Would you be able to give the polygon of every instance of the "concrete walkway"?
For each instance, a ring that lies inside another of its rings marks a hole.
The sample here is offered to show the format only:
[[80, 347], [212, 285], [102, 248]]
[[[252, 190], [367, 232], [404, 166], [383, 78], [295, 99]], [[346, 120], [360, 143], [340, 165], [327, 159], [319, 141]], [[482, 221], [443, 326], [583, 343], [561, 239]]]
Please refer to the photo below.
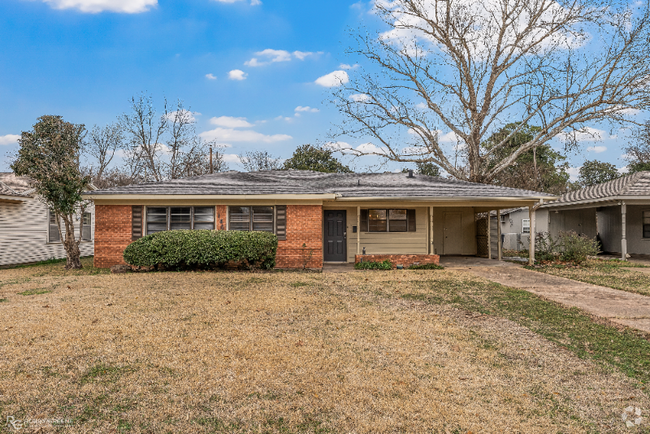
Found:
[[606, 318], [614, 322], [650, 333], [650, 297], [610, 288], [593, 285], [534, 271], [523, 269], [519, 265], [508, 263], [501, 263], [508, 265], [491, 266], [487, 267], [474, 263], [469, 266], [449, 266], [450, 269], [466, 270], [476, 275], [507, 286], [522, 289], [568, 306], [579, 308], [594, 315]]

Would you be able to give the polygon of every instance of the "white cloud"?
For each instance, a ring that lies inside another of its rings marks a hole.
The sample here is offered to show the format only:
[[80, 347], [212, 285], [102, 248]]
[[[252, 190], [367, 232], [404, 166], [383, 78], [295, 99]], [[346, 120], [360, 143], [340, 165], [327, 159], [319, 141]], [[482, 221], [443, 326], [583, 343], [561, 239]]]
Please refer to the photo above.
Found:
[[[287, 122], [293, 122], [294, 120], [294, 118], [292, 117], [285, 117], [281, 115], [273, 119], [276, 120], [283, 120]], [[296, 116], [299, 116], [299, 113], [296, 113]]]
[[417, 103], [415, 107], [421, 109], [425, 109], [429, 108], [427, 104], [423, 102]]
[[240, 81], [246, 79], [248, 74], [243, 71], [237, 69], [233, 70], [232, 70], [228, 73], [229, 79], [234, 80]]
[[140, 13], [148, 11], [152, 7], [157, 6], [157, 0], [42, 0], [55, 9], [76, 9], [82, 12], [89, 13], [111, 12], [124, 13]]
[[308, 57], [312, 56], [316, 56], [324, 53], [322, 52], [310, 52], [294, 51], [292, 54], [299, 60], [303, 60]]
[[207, 140], [214, 140], [219, 143], [240, 142], [254, 142], [273, 143], [292, 139], [291, 136], [284, 134], [266, 135], [252, 130], [241, 130], [230, 128], [219, 128], [221, 127], [206, 131], [200, 134], [201, 137]]
[[179, 111], [174, 111], [167, 113], [167, 119], [171, 121], [176, 120], [180, 122], [181, 121], [185, 123], [195, 123], [196, 121], [195, 115], [198, 115], [199, 113], [188, 111], [190, 110], [183, 110]]
[[238, 156], [239, 155], [233, 154], [223, 154], [223, 160], [227, 163], [237, 163], [237, 164], [241, 163], [241, 161]]
[[295, 58], [299, 60], [303, 60], [308, 57], [322, 54], [322, 52], [309, 52], [295, 51], [291, 53], [285, 50], [266, 49], [261, 51], [254, 53], [254, 57], [244, 63], [245, 65], [251, 67], [258, 67], [279, 62], [288, 62]]
[[570, 140], [574, 140], [579, 143], [582, 142], [588, 142], [601, 141], [610, 137], [606, 131], [590, 127], [585, 127], [579, 130], [570, 132], [563, 132], [556, 136], [561, 142], [566, 142]]
[[579, 172], [582, 166], [578, 167], [569, 167], [567, 170], [567, 171], [570, 176], [570, 180], [573, 181], [577, 181], [579, 174]]
[[342, 70], [337, 70], [318, 78], [315, 82], [317, 84], [324, 87], [336, 87], [340, 86], [349, 82], [349, 77], [346, 71]]
[[618, 168], [617, 170], [619, 174], [624, 175], [628, 173], [629, 171], [629, 167], [627, 166], [623, 166], [625, 167]]
[[9, 145], [16, 144], [18, 140], [22, 136], [11, 134], [6, 134], [8, 135], [0, 136], [0, 145]]
[[367, 102], [371, 100], [372, 99], [369, 95], [365, 94], [354, 94], [350, 96], [349, 99], [355, 102]]
[[239, 117], [221, 116], [211, 118], [209, 122], [214, 125], [221, 127], [230, 128], [246, 128], [253, 127], [253, 124], [249, 123], [245, 117]]
[[295, 111], [296, 113], [301, 112], [310, 112], [315, 113], [320, 111], [320, 110], [316, 108], [312, 108], [308, 106], [299, 106], [295, 108]]
[[359, 66], [358, 64], [352, 65], [342, 63], [342, 64], [339, 65], [339, 69], [344, 70], [349, 70], [358, 68]]
[[211, 73], [209, 73], [205, 75], [206, 78], [210, 80], [215, 80], [218, 78]]
[[589, 152], [601, 153], [606, 151], [608, 147], [604, 146], [591, 146], [593, 147], [588, 147], [587, 150]]
[[381, 155], [386, 154], [386, 151], [370, 142], [364, 143], [360, 145], [355, 148], [348, 143], [339, 141], [340, 142], [331, 142], [326, 145], [329, 148], [335, 151], [339, 151], [345, 154], [357, 155], [372, 154], [377, 154]]

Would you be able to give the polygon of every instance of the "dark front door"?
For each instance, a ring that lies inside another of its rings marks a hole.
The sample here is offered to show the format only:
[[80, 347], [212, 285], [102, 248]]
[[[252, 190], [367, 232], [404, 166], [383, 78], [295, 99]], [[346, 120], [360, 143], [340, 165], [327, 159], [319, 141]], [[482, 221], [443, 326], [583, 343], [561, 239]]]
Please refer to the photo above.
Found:
[[345, 262], [347, 258], [346, 257], [346, 210], [338, 211], [326, 210], [324, 213], [325, 228], [324, 233], [324, 261], [339, 262]]

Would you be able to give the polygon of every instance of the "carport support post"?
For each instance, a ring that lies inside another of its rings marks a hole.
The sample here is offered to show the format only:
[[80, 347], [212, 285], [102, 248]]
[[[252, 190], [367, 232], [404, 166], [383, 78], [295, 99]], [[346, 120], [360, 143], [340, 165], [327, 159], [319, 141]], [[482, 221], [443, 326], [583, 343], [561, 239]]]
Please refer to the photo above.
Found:
[[621, 223], [622, 221], [621, 228], [621, 252], [623, 261], [627, 260], [627, 251], [626, 228], [626, 206], [625, 202], [621, 202]]
[[434, 223], [433, 214], [434, 210], [433, 206], [429, 206], [429, 221], [430, 233], [429, 254], [433, 255], [434, 253], [435, 255], [434, 234]]
[[357, 206], [357, 245], [356, 254], [359, 255], [361, 254], [360, 247], [360, 231], [361, 233], [360, 220], [361, 216], [360, 215], [360, 206]]
[[529, 232], [529, 265], [534, 265], [535, 259], [535, 208], [531, 205], [529, 208], [529, 219], [530, 223]]
[[487, 213], [487, 241], [488, 259], [492, 259], [491, 244], [491, 211], [490, 209]]
[[500, 209], [496, 209], [497, 230], [497, 242], [498, 256], [498, 260], [501, 261], [502, 259], [501, 231], [500, 214]]

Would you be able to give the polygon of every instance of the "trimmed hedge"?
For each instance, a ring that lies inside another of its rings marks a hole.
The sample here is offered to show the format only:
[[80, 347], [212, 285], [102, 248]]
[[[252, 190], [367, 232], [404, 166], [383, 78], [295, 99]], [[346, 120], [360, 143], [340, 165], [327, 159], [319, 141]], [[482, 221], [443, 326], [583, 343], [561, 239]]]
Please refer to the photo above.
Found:
[[196, 230], [175, 230], [155, 233], [141, 238], [127, 246], [123, 254], [125, 262], [133, 266], [152, 267], [159, 269], [206, 269], [223, 267], [227, 265], [240, 267], [270, 269], [274, 267], [278, 243], [276, 235], [266, 232], [228, 231]]
[[437, 264], [429, 263], [431, 264], [419, 264], [415, 265], [415, 264], [408, 267], [408, 269], [415, 270], [440, 270], [444, 269], [444, 267]]
[[389, 259], [381, 262], [373, 261], [369, 261], [359, 262], [355, 264], [354, 268], [362, 270], [392, 270], [392, 265]]

